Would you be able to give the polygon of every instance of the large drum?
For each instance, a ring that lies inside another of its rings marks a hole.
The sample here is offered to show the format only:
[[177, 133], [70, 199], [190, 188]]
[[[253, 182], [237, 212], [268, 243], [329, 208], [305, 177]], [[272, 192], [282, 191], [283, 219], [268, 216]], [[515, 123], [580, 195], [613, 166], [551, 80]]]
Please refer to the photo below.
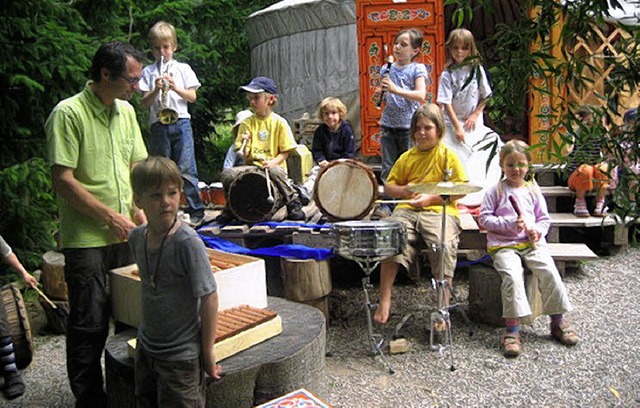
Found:
[[369, 167], [355, 160], [349, 159], [340, 159], [332, 162], [319, 172], [314, 186], [313, 197], [316, 204], [320, 211], [331, 220], [355, 220], [364, 218], [374, 206], [378, 187], [375, 176]]
[[382, 260], [401, 253], [407, 242], [407, 235], [406, 230], [402, 223], [395, 221], [349, 221], [345, 222], [334, 223], [332, 227], [332, 232], [335, 236], [335, 251], [340, 255], [348, 259], [359, 261], [363, 260], [372, 261]]
[[264, 169], [254, 166], [245, 166], [232, 169], [237, 171], [237, 175], [231, 183], [226, 194], [229, 209], [236, 218], [247, 223], [255, 223], [270, 220], [283, 204], [283, 199], [281, 195], [272, 180], [269, 180], [273, 201], [268, 200], [269, 194], [267, 183], [267, 177]]
[[9, 284], [2, 287], [1, 292], [4, 309], [12, 334], [16, 364], [19, 369], [24, 369], [31, 363], [33, 355], [33, 347], [32, 338], [29, 320], [22, 296], [18, 288], [15, 284]]

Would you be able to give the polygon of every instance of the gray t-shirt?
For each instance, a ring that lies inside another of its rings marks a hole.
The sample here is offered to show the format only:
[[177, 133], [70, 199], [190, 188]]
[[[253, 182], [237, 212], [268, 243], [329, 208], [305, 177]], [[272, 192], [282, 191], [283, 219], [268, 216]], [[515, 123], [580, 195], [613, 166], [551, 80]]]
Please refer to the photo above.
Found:
[[147, 226], [143, 225], [132, 230], [129, 236], [129, 242], [136, 259], [142, 282], [142, 318], [138, 333], [139, 340], [147, 352], [156, 358], [168, 361], [181, 361], [196, 358], [201, 354], [199, 309], [201, 297], [216, 291], [216, 285], [203, 241], [191, 228], [182, 223], [173, 235], [168, 236], [162, 249], [150, 250], [145, 251]]

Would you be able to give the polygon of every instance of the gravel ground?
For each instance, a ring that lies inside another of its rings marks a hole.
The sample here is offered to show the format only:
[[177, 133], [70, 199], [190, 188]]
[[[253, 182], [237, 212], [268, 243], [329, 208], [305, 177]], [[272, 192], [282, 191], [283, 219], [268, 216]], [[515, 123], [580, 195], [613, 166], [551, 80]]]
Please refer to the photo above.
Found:
[[[532, 325], [523, 327], [523, 354], [515, 359], [504, 359], [498, 347], [501, 328], [477, 325], [472, 336], [468, 336], [468, 328], [460, 317], [454, 314], [452, 319], [453, 351], [432, 352], [423, 331], [432, 307], [431, 290], [424, 282], [398, 284], [394, 293], [394, 302], [390, 323], [380, 331], [389, 339], [404, 313], [415, 312], [404, 326], [402, 333], [411, 342], [408, 353], [391, 355], [388, 359], [395, 369], [395, 374], [388, 374], [380, 358], [371, 356], [369, 352], [363, 297], [359, 276], [335, 288], [332, 297], [332, 310], [336, 315], [329, 329], [327, 347], [333, 356], [326, 358], [327, 394], [322, 396], [333, 407], [507, 407], [525, 406], [544, 407], [640, 407], [640, 355], [635, 349], [640, 323], [637, 301], [640, 297], [640, 249], [625, 249], [616, 255], [585, 263], [579, 268], [568, 271], [565, 281], [575, 308], [568, 316], [581, 336], [581, 342], [575, 348], [567, 348], [550, 339], [546, 318], [539, 318]], [[33, 305], [30, 309], [36, 351], [33, 362], [24, 373], [28, 391], [22, 398], [10, 403], [0, 400], [0, 406], [15, 407], [73, 407], [73, 399], [66, 379], [64, 337], [42, 335], [43, 317], [38, 305]], [[461, 272], [454, 282], [462, 301], [466, 299], [467, 277]], [[374, 300], [378, 294], [374, 289], [370, 294]], [[341, 274], [356, 274], [345, 269]], [[450, 371], [452, 360], [457, 370]]]

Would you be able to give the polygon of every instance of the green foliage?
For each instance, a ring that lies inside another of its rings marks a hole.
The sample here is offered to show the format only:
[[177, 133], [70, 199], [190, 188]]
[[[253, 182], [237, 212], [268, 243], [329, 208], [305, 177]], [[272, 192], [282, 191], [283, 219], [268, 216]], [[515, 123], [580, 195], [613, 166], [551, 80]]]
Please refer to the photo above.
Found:
[[[55, 200], [48, 167], [44, 160], [38, 158], [0, 170], [0, 202], [2, 202], [2, 217], [0, 217], [0, 233], [14, 251], [26, 269], [32, 271], [40, 267], [42, 254], [55, 247], [54, 234], [56, 226], [55, 218], [57, 213], [57, 205]], [[0, 268], [7, 269], [6, 265], [1, 264]]]
[[216, 132], [211, 132], [208, 137], [203, 138], [203, 156], [209, 159], [199, 161], [199, 170], [200, 179], [209, 183], [220, 180], [220, 172], [222, 168], [226, 152], [233, 142], [233, 137], [231, 131], [231, 124], [227, 123], [216, 127]]
[[3, 136], [3, 142], [0, 146], [0, 168], [24, 161], [31, 157], [43, 155], [44, 138], [41, 130], [50, 110], [58, 100], [68, 96], [81, 87], [86, 78], [84, 74], [88, 67], [97, 42], [86, 35], [87, 28], [77, 10], [52, 0], [8, 1], [3, 7], [3, 17], [0, 21], [0, 41], [3, 45], [0, 49], [0, 119], [0, 132]]

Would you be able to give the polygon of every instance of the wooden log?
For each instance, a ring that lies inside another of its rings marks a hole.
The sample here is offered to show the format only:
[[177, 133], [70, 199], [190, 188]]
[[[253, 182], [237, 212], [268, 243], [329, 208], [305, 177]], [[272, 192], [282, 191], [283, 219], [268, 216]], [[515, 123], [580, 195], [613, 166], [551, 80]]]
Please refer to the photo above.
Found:
[[[487, 266], [478, 264], [470, 267], [469, 274], [469, 318], [476, 322], [497, 326], [504, 326], [501, 287], [501, 278], [498, 272], [494, 268]], [[525, 284], [527, 295], [532, 311], [532, 315], [525, 317], [520, 320], [525, 324], [530, 324], [538, 317], [542, 315], [542, 300], [538, 285], [538, 280], [529, 272], [525, 272]]]
[[[283, 329], [281, 334], [226, 359], [221, 363], [225, 375], [221, 382], [208, 381], [206, 407], [235, 408], [253, 407], [299, 388], [305, 388], [326, 399], [325, 351], [326, 343], [326, 323], [320, 312], [311, 307], [279, 298], [268, 297], [268, 307], [277, 312], [282, 319]], [[121, 408], [135, 407], [133, 359], [127, 355], [127, 341], [136, 335], [136, 330], [129, 330], [110, 337], [107, 342], [105, 353], [106, 383], [109, 406]]]
[[330, 294], [332, 289], [330, 268], [328, 260], [317, 261], [312, 259], [305, 260], [289, 258], [282, 258], [281, 263], [282, 271], [284, 275], [284, 286], [285, 298], [294, 301], [307, 301], [319, 299]]
[[64, 270], [65, 262], [64, 255], [58, 252], [52, 251], [48, 251], [43, 256], [43, 261], [41, 278], [44, 288], [44, 292], [49, 298], [57, 300], [68, 301], [68, 296], [67, 287], [64, 275]]

